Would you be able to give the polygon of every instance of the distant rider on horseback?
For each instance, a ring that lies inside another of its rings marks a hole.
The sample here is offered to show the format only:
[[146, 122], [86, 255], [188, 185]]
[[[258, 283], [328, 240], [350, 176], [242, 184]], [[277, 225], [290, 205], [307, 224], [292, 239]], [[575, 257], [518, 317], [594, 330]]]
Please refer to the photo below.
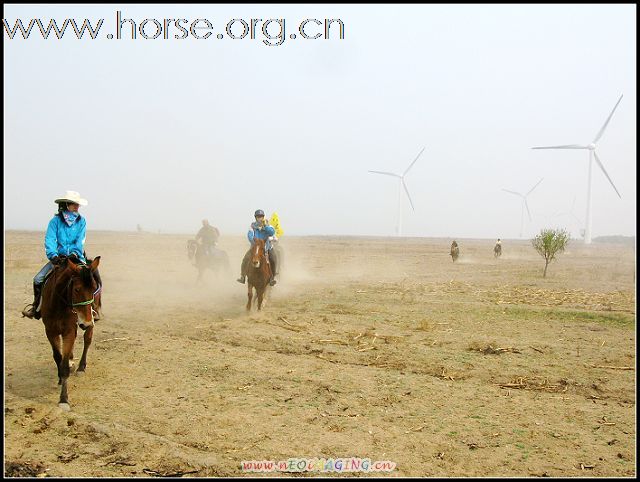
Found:
[[[259, 209], [254, 212], [255, 222], [251, 223], [247, 236], [250, 243], [253, 243], [254, 238], [265, 239], [265, 249], [268, 254], [268, 259], [271, 266], [271, 277], [268, 284], [272, 286], [276, 284], [275, 276], [276, 272], [276, 258], [269, 238], [275, 235], [275, 229], [266, 222], [264, 211]], [[251, 249], [249, 249], [243, 259], [241, 266], [241, 277], [236, 280], [244, 285], [251, 258]]]
[[196, 241], [203, 246], [203, 251], [205, 255], [211, 254], [211, 248], [215, 247], [216, 244], [220, 235], [219, 230], [215, 227], [210, 225], [208, 219], [202, 219], [202, 228], [198, 232], [196, 236]]
[[[46, 255], [49, 261], [36, 275], [33, 280], [34, 300], [32, 304], [27, 306], [22, 312], [23, 316], [30, 318], [40, 319], [39, 307], [44, 281], [49, 274], [61, 261], [60, 257], [70, 258], [77, 262], [86, 263], [84, 248], [86, 236], [86, 219], [78, 213], [79, 208], [88, 204], [87, 200], [80, 198], [79, 192], [67, 191], [64, 196], [55, 200], [58, 205], [58, 211], [50, 221], [46, 232], [44, 246]], [[98, 287], [102, 287], [102, 283], [97, 268], [93, 273]], [[99, 314], [94, 311], [94, 320], [100, 320]]]

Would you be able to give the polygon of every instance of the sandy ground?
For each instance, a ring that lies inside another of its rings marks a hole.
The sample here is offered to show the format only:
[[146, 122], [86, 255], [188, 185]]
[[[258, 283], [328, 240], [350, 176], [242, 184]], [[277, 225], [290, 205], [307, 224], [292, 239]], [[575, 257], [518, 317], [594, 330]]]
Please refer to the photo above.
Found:
[[[55, 367], [41, 321], [21, 318], [20, 311], [32, 298], [31, 279], [43, 263], [43, 233], [5, 231], [4, 416], [5, 475], [96, 476], [242, 476], [241, 461], [348, 457], [395, 461], [397, 468], [388, 476], [636, 476], [635, 250], [630, 246], [572, 244], [542, 279], [543, 261], [527, 242], [503, 240], [503, 258], [493, 259], [493, 241], [459, 239], [461, 258], [455, 265], [448, 255], [451, 239], [403, 239], [316, 237], [283, 237], [287, 264], [262, 313], [245, 313], [246, 288], [233, 281], [247, 242], [241, 237], [223, 237], [220, 247], [228, 252], [235, 272], [218, 280], [209, 271], [199, 286], [185, 249], [188, 236], [90, 232], [86, 252], [102, 257], [104, 317], [96, 326], [85, 376], [70, 376], [70, 413], [56, 407], [59, 394]], [[82, 338], [77, 337], [75, 356], [81, 354]]]

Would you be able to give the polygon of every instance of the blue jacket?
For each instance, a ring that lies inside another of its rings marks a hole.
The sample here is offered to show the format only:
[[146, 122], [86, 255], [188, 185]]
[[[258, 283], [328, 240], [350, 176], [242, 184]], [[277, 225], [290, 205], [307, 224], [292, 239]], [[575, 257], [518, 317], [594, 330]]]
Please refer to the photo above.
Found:
[[86, 262], [84, 255], [84, 245], [86, 237], [86, 219], [79, 214], [77, 218], [70, 226], [62, 219], [60, 215], [56, 214], [49, 222], [44, 243], [46, 256], [50, 260], [55, 256], [61, 255], [68, 256], [73, 253], [83, 262]]
[[254, 238], [262, 239], [266, 240], [265, 244], [265, 248], [268, 252], [271, 248], [271, 244], [268, 238], [275, 235], [275, 230], [272, 226], [266, 225], [261, 228], [257, 222], [253, 222], [247, 234], [249, 242], [253, 243]]

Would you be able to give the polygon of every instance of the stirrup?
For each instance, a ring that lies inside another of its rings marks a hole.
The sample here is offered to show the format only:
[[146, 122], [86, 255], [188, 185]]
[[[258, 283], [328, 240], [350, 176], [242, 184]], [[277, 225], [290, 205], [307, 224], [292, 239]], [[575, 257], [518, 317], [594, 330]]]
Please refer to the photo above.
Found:
[[242, 284], [245, 284], [245, 276], [242, 276], [236, 280], [238, 282]]
[[269, 285], [272, 286], [273, 286], [278, 282], [274, 279], [276, 278], [271, 278], [270, 282], [269, 280]]
[[[22, 317], [27, 317], [31, 319], [33, 319], [34, 318], [36, 313], [35, 308], [33, 304], [29, 304], [25, 306], [25, 307], [22, 311]], [[28, 307], [31, 307], [31, 309], [27, 310]]]

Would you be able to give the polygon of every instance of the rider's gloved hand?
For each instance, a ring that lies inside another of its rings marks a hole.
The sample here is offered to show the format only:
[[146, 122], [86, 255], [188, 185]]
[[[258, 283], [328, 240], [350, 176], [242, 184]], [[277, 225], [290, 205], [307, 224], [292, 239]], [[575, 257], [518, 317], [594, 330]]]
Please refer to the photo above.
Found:
[[57, 266], [60, 262], [60, 258], [57, 256], [55, 256], [51, 258], [50, 262], [55, 266]]

